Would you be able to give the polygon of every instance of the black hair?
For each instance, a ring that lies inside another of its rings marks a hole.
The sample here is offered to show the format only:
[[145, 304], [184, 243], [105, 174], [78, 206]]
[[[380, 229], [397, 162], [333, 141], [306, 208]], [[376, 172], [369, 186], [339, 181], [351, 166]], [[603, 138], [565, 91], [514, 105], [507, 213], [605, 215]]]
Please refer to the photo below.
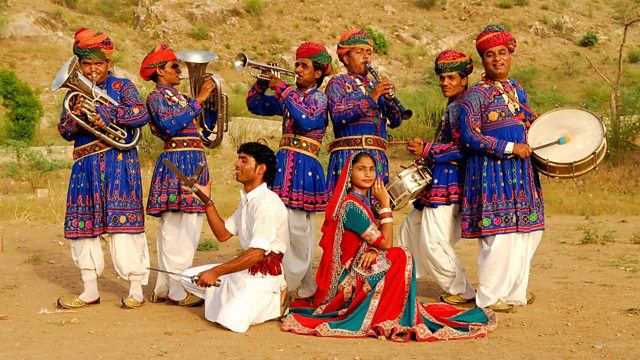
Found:
[[322, 84], [324, 80], [325, 76], [324, 73], [326, 69], [326, 65], [321, 64], [315, 61], [312, 61], [314, 71], [321, 71], [321, 75], [322, 74], [317, 80], [316, 78], [316, 86], [319, 88]]
[[275, 153], [268, 146], [255, 142], [248, 142], [241, 145], [237, 151], [237, 155], [242, 153], [250, 156], [254, 158], [256, 162], [256, 165], [265, 164], [266, 170], [263, 176], [263, 179], [269, 187], [273, 186], [276, 174], [276, 160]]
[[[157, 70], [158, 69], [154, 70], [153, 74], [151, 74], [150, 78], [153, 82], [157, 84], [158, 76]], [[168, 62], [163, 62], [156, 67], [164, 70], [167, 63]]]
[[366, 156], [370, 158], [374, 162], [374, 166], [376, 163], [375, 158], [369, 153], [362, 151], [358, 153], [354, 156], [354, 157], [351, 164], [353, 167], [353, 164], [357, 163], [361, 158]]

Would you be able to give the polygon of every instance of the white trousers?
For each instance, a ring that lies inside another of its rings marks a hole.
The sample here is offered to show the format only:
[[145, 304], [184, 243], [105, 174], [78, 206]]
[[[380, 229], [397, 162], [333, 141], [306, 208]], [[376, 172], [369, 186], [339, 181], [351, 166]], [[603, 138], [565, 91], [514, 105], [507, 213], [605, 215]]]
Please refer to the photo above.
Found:
[[542, 230], [529, 233], [521, 233], [501, 234], [483, 238], [478, 241], [480, 252], [478, 262], [478, 276], [479, 284], [476, 300], [477, 307], [485, 307], [495, 303], [501, 299], [508, 304], [519, 305], [525, 305], [531, 260], [542, 237]]
[[316, 214], [296, 209], [288, 209], [290, 242], [283, 259], [283, 265], [286, 282], [289, 291], [297, 290], [299, 296], [304, 297], [311, 296], [315, 291], [316, 285], [312, 267], [314, 251], [316, 246]]
[[[160, 269], [180, 273], [192, 266], [195, 253], [199, 242], [204, 216], [204, 214], [195, 213], [173, 212], [164, 212], [159, 219], [157, 239], [157, 249], [158, 265]], [[158, 273], [157, 279], [154, 291], [155, 295], [166, 296], [174, 300], [181, 300], [186, 298], [187, 294], [183, 286], [179, 276], [162, 273]]]
[[413, 209], [402, 222], [399, 235], [398, 245], [407, 247], [413, 255], [417, 277], [424, 277], [431, 274], [440, 287], [449, 294], [455, 294], [465, 298], [473, 298], [475, 294], [474, 288], [467, 280], [462, 262], [457, 257], [454, 246], [461, 238], [461, 217], [459, 211], [459, 203], [447, 206], [439, 206], [435, 208], [426, 207], [422, 210]]
[[[221, 283], [220, 287], [211, 287], [205, 288], [197, 286], [184, 277], [182, 280], [184, 287], [193, 294], [205, 300], [205, 318], [211, 322], [215, 322], [235, 332], [246, 332], [250, 325], [264, 322], [280, 316], [280, 291], [286, 288], [285, 280], [283, 275], [273, 276], [250, 275], [247, 269], [239, 272], [224, 275], [219, 278]], [[182, 273], [190, 277], [212, 268], [220, 264], [210, 264], [194, 267], [186, 270]]]
[[[146, 235], [143, 233], [139, 234], [107, 234], [103, 235], [109, 244], [113, 264], [118, 275], [122, 278], [129, 281], [134, 280], [141, 281], [144, 286], [148, 283], [149, 271], [147, 268], [150, 264]], [[84, 238], [71, 241], [71, 254], [75, 264], [80, 270], [94, 270], [98, 276], [103, 272], [105, 266], [103, 250], [102, 250], [100, 237], [93, 238]]]

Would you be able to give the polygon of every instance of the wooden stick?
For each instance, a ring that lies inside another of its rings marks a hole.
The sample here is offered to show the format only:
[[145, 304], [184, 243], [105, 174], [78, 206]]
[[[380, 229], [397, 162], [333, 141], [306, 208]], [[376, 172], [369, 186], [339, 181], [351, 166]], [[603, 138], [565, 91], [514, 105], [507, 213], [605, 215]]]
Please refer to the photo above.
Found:
[[398, 145], [407, 144], [411, 141], [405, 140], [407, 141], [390, 141], [386, 144], [391, 145]]

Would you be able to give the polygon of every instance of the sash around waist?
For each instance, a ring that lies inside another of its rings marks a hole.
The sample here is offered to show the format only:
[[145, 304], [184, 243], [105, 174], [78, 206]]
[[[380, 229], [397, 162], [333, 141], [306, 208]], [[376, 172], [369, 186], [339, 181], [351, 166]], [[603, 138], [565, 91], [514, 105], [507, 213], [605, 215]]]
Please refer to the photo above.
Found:
[[312, 157], [318, 160], [318, 154], [320, 150], [321, 143], [317, 141], [300, 135], [288, 134], [284, 134], [280, 140], [279, 147], [302, 153]]
[[74, 161], [77, 161], [84, 157], [94, 154], [106, 151], [113, 148], [101, 140], [96, 140], [89, 143], [73, 149], [73, 157]]
[[164, 145], [164, 151], [185, 151], [189, 150], [204, 151], [202, 140], [198, 137], [175, 137], [166, 141]]
[[369, 135], [363, 135], [359, 136], [350, 136], [338, 138], [336, 139], [329, 145], [328, 150], [329, 153], [340, 150], [355, 149], [373, 149], [382, 151], [386, 151], [387, 147], [387, 141], [381, 137]]

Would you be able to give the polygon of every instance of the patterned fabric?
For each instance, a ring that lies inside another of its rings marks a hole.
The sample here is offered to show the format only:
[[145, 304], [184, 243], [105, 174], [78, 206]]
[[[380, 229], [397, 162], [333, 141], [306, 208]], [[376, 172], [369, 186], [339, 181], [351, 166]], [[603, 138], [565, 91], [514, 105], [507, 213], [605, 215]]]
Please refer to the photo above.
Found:
[[[142, 202], [142, 184], [137, 150], [122, 151], [113, 148], [108, 150], [87, 155], [76, 161], [72, 168], [67, 197], [67, 205], [65, 217], [64, 234], [66, 239], [90, 238], [105, 234], [124, 233], [135, 234], [144, 232], [144, 216]], [[127, 79], [113, 77], [110, 73], [106, 80], [97, 86], [120, 104], [119, 106], [103, 105], [99, 106], [99, 113], [104, 121], [116, 123], [125, 127], [142, 127], [148, 122], [148, 114], [136, 87]], [[65, 140], [74, 142], [74, 148], [78, 149], [96, 141], [96, 137], [76, 124], [63, 108], [58, 127], [59, 131]], [[127, 142], [131, 140], [129, 135]]]
[[81, 60], [85, 59], [97, 61], [110, 59], [112, 53], [115, 48], [114, 44], [106, 34], [94, 31], [84, 28], [80, 28], [75, 33], [74, 38], [73, 53]]
[[275, 276], [283, 274], [283, 269], [282, 262], [284, 254], [282, 253], [270, 252], [269, 254], [265, 255], [261, 261], [255, 264], [248, 269], [249, 274], [254, 275], [258, 274]]
[[[336, 141], [343, 137], [370, 135], [387, 140], [387, 125], [392, 128], [398, 127], [402, 122], [399, 109], [392, 101], [387, 101], [384, 96], [380, 96], [377, 103], [369, 96], [376, 82], [365, 76], [349, 72], [348, 73], [335, 76], [328, 83], [326, 91], [334, 132], [334, 137]], [[357, 150], [349, 149], [332, 151], [330, 157], [327, 174], [327, 186], [330, 193], [332, 192], [346, 159]], [[374, 157], [377, 165], [377, 173], [379, 177], [383, 177], [385, 183], [388, 182], [388, 160], [385, 152], [377, 149], [364, 149]]]
[[418, 198], [413, 202], [414, 208], [421, 209], [425, 207], [435, 207], [460, 203], [463, 188], [465, 172], [465, 157], [461, 151], [460, 138], [460, 103], [465, 94], [462, 94], [447, 106], [443, 121], [441, 138], [435, 143], [426, 142], [423, 154], [416, 162], [428, 165], [432, 172], [432, 182], [422, 190]]
[[167, 63], [172, 61], [176, 61], [176, 56], [174, 52], [165, 44], [159, 44], [150, 52], [146, 56], [143, 61], [140, 68], [140, 75], [145, 81], [149, 81], [154, 73], [155, 73], [157, 68], [161, 68]]
[[473, 63], [472, 58], [461, 52], [452, 50], [444, 50], [438, 54], [435, 60], [435, 67], [434, 67], [436, 74], [440, 74], [448, 72], [458, 72], [462, 78], [469, 76], [473, 71]]
[[[303, 92], [293, 88], [289, 83], [283, 82], [276, 90], [274, 95], [266, 95], [265, 90], [254, 85], [248, 94], [246, 100], [249, 111], [257, 115], [268, 116], [283, 115], [282, 133], [286, 138], [290, 135], [301, 136], [321, 144], [326, 131], [327, 121], [327, 97], [315, 87]], [[285, 146], [280, 148], [276, 154], [276, 160], [277, 172], [272, 189], [281, 199], [288, 208], [302, 210], [308, 212], [319, 212], [324, 211], [328, 198], [324, 177], [324, 171], [317, 157]]]
[[306, 154], [313, 157], [317, 159], [322, 144], [318, 142], [300, 135], [286, 134], [282, 136], [279, 145], [280, 148], [285, 148]]
[[338, 57], [342, 62], [342, 57], [350, 50], [354, 48], [362, 46], [370, 48], [373, 50], [374, 44], [373, 38], [366, 31], [359, 29], [351, 29], [346, 32], [341, 37], [337, 46], [337, 53]]
[[346, 137], [340, 138], [332, 142], [328, 147], [328, 152], [332, 152], [340, 150], [351, 149], [375, 149], [383, 151], [386, 151], [387, 147], [387, 140], [374, 136], [363, 135], [359, 136]]
[[477, 37], [475, 42], [477, 51], [481, 57], [489, 49], [497, 46], [504, 45], [510, 52], [514, 52], [516, 50], [517, 44], [515, 37], [504, 29], [501, 25], [493, 24], [485, 27]]
[[338, 186], [325, 215], [321, 245], [324, 251], [317, 275], [318, 289], [311, 298], [293, 301], [290, 305], [290, 314], [283, 318], [282, 331], [321, 336], [344, 337], [363, 337], [370, 336], [398, 341], [429, 341], [477, 338], [486, 336], [487, 332], [495, 329], [497, 321], [493, 311], [476, 308], [465, 311], [446, 304], [432, 304], [420, 303], [416, 296], [416, 283], [412, 256], [406, 248], [394, 247], [380, 253], [368, 269], [361, 268], [357, 265], [362, 254], [369, 248], [380, 244], [383, 238], [376, 225], [373, 213], [364, 195], [348, 190], [353, 156], [349, 157], [338, 182]]
[[[514, 117], [501, 93], [493, 83], [483, 79], [469, 89], [460, 105], [461, 144], [467, 150], [466, 181], [463, 191], [462, 216], [462, 237], [472, 238], [519, 232], [530, 232], [544, 229], [544, 210], [541, 186], [537, 172], [533, 170], [530, 158], [506, 157], [505, 150], [508, 142], [519, 143], [526, 143], [527, 122], [534, 119], [525, 112], [520, 110]], [[515, 91], [523, 105], [527, 105], [527, 94], [520, 84], [512, 80], [500, 84], [507, 91]]]
[[196, 100], [186, 98], [171, 86], [157, 84], [147, 98], [147, 105], [151, 119], [149, 125], [153, 134], [165, 141], [165, 150], [157, 159], [150, 187], [147, 205], [146, 214], [159, 217], [164, 211], [178, 211], [188, 213], [204, 213], [204, 205], [200, 200], [192, 198], [189, 192], [182, 189], [182, 184], [175, 174], [162, 163], [166, 158], [188, 177], [194, 176], [200, 163], [205, 167], [197, 183], [204, 185], [209, 181], [209, 173], [206, 158], [198, 132], [198, 127], [194, 119], [203, 110]]
[[299, 46], [296, 52], [296, 59], [307, 58], [319, 64], [324, 69], [323, 73], [325, 76], [331, 74], [333, 69], [331, 64], [332, 58], [325, 46], [321, 44], [314, 42], [305, 42]]
[[95, 141], [77, 148], [74, 148], [73, 152], [73, 156], [74, 162], [86, 156], [108, 150], [112, 148], [111, 146], [105, 143], [101, 140], [97, 140]]

